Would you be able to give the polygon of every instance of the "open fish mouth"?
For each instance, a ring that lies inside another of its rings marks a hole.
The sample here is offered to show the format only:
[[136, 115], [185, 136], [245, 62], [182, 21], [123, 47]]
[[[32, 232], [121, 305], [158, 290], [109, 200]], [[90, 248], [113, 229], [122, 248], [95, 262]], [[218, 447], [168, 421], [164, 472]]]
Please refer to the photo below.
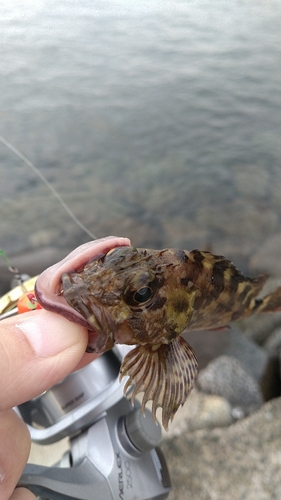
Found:
[[113, 327], [112, 322], [98, 306], [94, 307], [94, 315], [96, 319], [95, 326], [84, 318], [81, 314], [68, 304], [63, 295], [62, 290], [62, 275], [67, 274], [82, 268], [89, 262], [97, 259], [106, 254], [111, 250], [117, 247], [126, 246], [130, 246], [130, 240], [127, 238], [112, 236], [86, 243], [78, 247], [61, 261], [42, 272], [38, 278], [35, 285], [35, 292], [38, 302], [46, 309], [62, 315], [70, 321], [75, 322], [90, 330], [89, 334], [90, 340], [89, 344], [91, 345], [91, 341], [99, 335], [102, 327], [107, 329]]
[[[61, 278], [64, 297], [68, 304], [88, 322], [89, 336], [86, 352], [104, 352], [114, 346], [116, 333], [117, 333], [117, 325], [109, 311], [102, 303], [102, 302], [89, 293], [88, 287], [84, 280], [79, 274], [74, 272], [75, 273], [63, 273]], [[98, 259], [94, 259], [90, 261], [93, 262]]]

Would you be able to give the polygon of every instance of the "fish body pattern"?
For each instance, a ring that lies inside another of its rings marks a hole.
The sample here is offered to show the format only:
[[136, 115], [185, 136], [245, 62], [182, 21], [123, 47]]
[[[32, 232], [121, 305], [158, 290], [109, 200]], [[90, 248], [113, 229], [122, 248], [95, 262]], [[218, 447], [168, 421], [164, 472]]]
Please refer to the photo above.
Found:
[[256, 298], [266, 281], [266, 274], [254, 279], [244, 277], [227, 258], [198, 250], [187, 251], [171, 249], [158, 250], [138, 249], [128, 246], [110, 249], [107, 254], [99, 256], [78, 270], [61, 274], [62, 292], [65, 299], [86, 321], [89, 329], [97, 333], [89, 343], [88, 352], [103, 352], [113, 347], [115, 343], [136, 345], [124, 359], [120, 370], [121, 378], [126, 375], [130, 376], [124, 390], [133, 385], [132, 402], [138, 393], [143, 392], [142, 408], [148, 400], [152, 400], [152, 411], [154, 418], [158, 407], [162, 407], [162, 421], [165, 429], [179, 407], [183, 404], [194, 386], [198, 372], [198, 365], [195, 353], [186, 341], [180, 335], [184, 330], [215, 329], [255, 313], [277, 310], [281, 308], [281, 288], [261, 299]]

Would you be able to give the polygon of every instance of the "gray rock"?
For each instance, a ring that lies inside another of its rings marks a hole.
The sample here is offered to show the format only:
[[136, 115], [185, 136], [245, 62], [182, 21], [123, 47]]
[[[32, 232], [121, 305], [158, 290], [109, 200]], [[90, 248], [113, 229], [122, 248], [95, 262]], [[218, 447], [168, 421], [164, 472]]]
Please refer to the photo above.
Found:
[[230, 356], [220, 356], [209, 364], [205, 369], [200, 372], [197, 383], [198, 388], [203, 392], [209, 394], [214, 394], [223, 397], [228, 400], [232, 407], [241, 409], [241, 415], [247, 415], [260, 408], [263, 403], [263, 398], [259, 387], [254, 378], [249, 375], [238, 360]]
[[281, 500], [281, 482], [280, 478], [281, 460], [281, 397], [266, 404], [256, 413], [226, 428], [200, 430], [173, 438], [167, 438], [161, 446], [167, 460], [173, 485], [173, 487], [168, 500]]
[[169, 425], [168, 436], [177, 436], [182, 433], [191, 432], [200, 429], [221, 427], [228, 426], [233, 422], [232, 409], [230, 404], [226, 399], [219, 396], [201, 393], [194, 389], [183, 406], [177, 412], [171, 424]]
[[[279, 395], [279, 374], [276, 362], [264, 348], [256, 344], [251, 338], [247, 338], [235, 324], [230, 327], [220, 330], [185, 332], [183, 336], [190, 344], [193, 348], [198, 358], [200, 370], [206, 367], [208, 363], [219, 356], [224, 355], [235, 357], [241, 364], [246, 372], [257, 381], [261, 388], [263, 396], [266, 401]], [[267, 314], [258, 316], [262, 319], [275, 315]], [[270, 324], [270, 331], [272, 331], [272, 321]], [[260, 327], [258, 322], [256, 328]]]
[[183, 335], [193, 348], [197, 355], [199, 363], [201, 369], [207, 366], [209, 362], [221, 355], [231, 356], [237, 358], [243, 366], [246, 371], [258, 381], [260, 381], [266, 368], [269, 359], [269, 355], [265, 350], [250, 339], [246, 338], [236, 325], [231, 326], [220, 330], [204, 331], [188, 332]]
[[213, 395], [203, 395], [206, 396], [199, 401], [199, 406], [198, 411], [194, 419], [190, 423], [190, 428], [193, 430], [208, 428], [222, 427], [230, 425], [233, 421], [231, 411], [231, 407], [229, 403], [226, 399], [219, 396]]
[[271, 313], [254, 315], [251, 317], [239, 322], [239, 326], [243, 332], [246, 337], [250, 340], [252, 340], [258, 344], [263, 345], [271, 334], [274, 329], [281, 325], [281, 312], [274, 312], [276, 313]]
[[278, 328], [274, 330], [268, 338], [264, 345], [264, 347], [271, 355], [278, 356], [279, 351], [281, 348], [281, 327], [278, 327]]

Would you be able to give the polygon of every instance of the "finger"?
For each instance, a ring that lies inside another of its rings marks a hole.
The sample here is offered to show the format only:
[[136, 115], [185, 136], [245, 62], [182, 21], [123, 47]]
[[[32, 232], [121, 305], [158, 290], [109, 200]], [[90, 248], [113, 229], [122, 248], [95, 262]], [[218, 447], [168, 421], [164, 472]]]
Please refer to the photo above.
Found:
[[36, 500], [36, 497], [30, 491], [25, 488], [16, 488], [13, 493], [9, 500]]
[[13, 410], [9, 410], [0, 413], [0, 499], [9, 499], [21, 475], [27, 461], [30, 449], [30, 436], [26, 426], [24, 423]]
[[[86, 329], [79, 325], [68, 321], [62, 316], [42, 310], [38, 310], [1, 321], [0, 326], [0, 410], [11, 408], [40, 394], [62, 379], [77, 366], [84, 354], [88, 339], [88, 333]], [[92, 360], [94, 356], [85, 356], [86, 362]]]
[[100, 354], [88, 353], [87, 352], [83, 354], [83, 356], [75, 367], [72, 371], [80, 370], [92, 361], [96, 359]]

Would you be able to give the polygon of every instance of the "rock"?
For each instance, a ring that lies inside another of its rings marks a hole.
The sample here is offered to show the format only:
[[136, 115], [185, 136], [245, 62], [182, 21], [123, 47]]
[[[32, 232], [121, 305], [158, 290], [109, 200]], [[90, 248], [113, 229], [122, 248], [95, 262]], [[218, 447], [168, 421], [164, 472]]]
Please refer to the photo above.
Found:
[[231, 411], [231, 407], [229, 403], [226, 399], [219, 396], [213, 395], [205, 395], [205, 398], [203, 399], [196, 419], [194, 419], [191, 426], [193, 430], [204, 428], [209, 428], [222, 427], [230, 425], [233, 421]]
[[[200, 370], [206, 367], [210, 361], [222, 355], [232, 356], [238, 359], [246, 372], [257, 381], [262, 390], [263, 396], [266, 401], [279, 395], [279, 377], [278, 366], [276, 366], [276, 362], [264, 348], [259, 346], [249, 338], [246, 337], [235, 323], [229, 328], [219, 330], [207, 331], [203, 331], [185, 332], [183, 336], [188, 341], [195, 351], [198, 358]], [[275, 314], [269, 315], [259, 315], [262, 319]]]
[[281, 465], [281, 397], [267, 403], [256, 413], [228, 427], [219, 429], [206, 429], [184, 434], [177, 437], [165, 439], [162, 446], [168, 465], [172, 481], [173, 487], [168, 500], [258, 500], [281, 499], [281, 493], [280, 469]]
[[209, 362], [221, 355], [233, 356], [239, 360], [246, 371], [258, 381], [262, 378], [265, 369], [269, 359], [268, 353], [265, 350], [250, 339], [246, 338], [236, 325], [232, 325], [222, 330], [202, 331], [197, 331], [184, 333], [184, 338], [188, 341], [195, 351], [198, 358], [200, 369], [206, 367]]
[[216, 330], [210, 331], [206, 330], [192, 331], [187, 331], [182, 334], [182, 337], [191, 345], [195, 352], [198, 359], [199, 366], [200, 370], [206, 367], [210, 361], [219, 356], [227, 353], [230, 344], [232, 340], [231, 333], [231, 329], [227, 328], [225, 329]]
[[281, 348], [281, 327], [279, 327], [273, 331], [266, 341], [264, 345], [264, 348], [272, 355], [277, 357]]
[[194, 389], [183, 406], [177, 412], [171, 424], [169, 425], [168, 436], [177, 436], [182, 433], [191, 432], [195, 430], [206, 428], [224, 427], [230, 425], [233, 421], [231, 406], [227, 400], [221, 397], [214, 395], [209, 395], [201, 393], [195, 389]]
[[271, 334], [276, 327], [281, 326], [281, 312], [276, 312], [274, 313], [258, 314], [239, 322], [239, 326], [243, 332], [246, 337], [251, 340], [262, 346], [266, 340]]
[[197, 387], [204, 393], [217, 395], [227, 399], [233, 408], [241, 409], [241, 416], [247, 415], [259, 409], [263, 403], [263, 398], [258, 384], [254, 378], [248, 374], [241, 364], [236, 358], [229, 356], [220, 356], [209, 364], [205, 369], [200, 372], [197, 383]]

